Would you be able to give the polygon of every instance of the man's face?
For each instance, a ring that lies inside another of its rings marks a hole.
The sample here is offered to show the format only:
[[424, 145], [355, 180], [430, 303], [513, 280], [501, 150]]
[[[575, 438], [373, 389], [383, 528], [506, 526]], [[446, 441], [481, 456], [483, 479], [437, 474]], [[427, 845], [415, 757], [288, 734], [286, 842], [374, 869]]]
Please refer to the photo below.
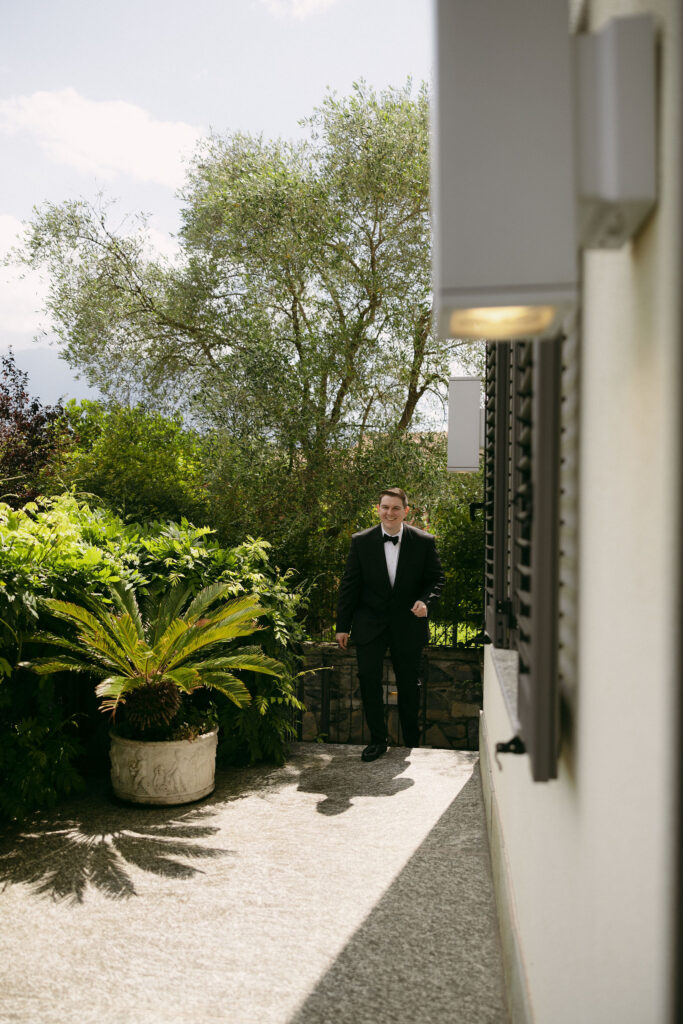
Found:
[[386, 532], [395, 536], [399, 531], [402, 523], [406, 517], [409, 508], [404, 507], [400, 499], [385, 494], [381, 499], [378, 509], [379, 518]]

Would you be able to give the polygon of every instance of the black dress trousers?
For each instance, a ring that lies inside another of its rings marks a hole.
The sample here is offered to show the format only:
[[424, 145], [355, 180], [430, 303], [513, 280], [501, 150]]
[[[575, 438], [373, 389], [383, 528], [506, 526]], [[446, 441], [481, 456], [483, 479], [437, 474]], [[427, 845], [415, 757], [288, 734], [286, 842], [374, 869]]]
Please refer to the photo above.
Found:
[[356, 645], [356, 651], [361, 694], [366, 720], [370, 731], [371, 743], [387, 743], [382, 675], [385, 653], [389, 650], [395, 673], [398, 698], [398, 710], [404, 744], [409, 747], [418, 746], [420, 738], [419, 718], [420, 696], [419, 670], [422, 648], [413, 641], [407, 644], [401, 630], [388, 627], [379, 636], [367, 643]]

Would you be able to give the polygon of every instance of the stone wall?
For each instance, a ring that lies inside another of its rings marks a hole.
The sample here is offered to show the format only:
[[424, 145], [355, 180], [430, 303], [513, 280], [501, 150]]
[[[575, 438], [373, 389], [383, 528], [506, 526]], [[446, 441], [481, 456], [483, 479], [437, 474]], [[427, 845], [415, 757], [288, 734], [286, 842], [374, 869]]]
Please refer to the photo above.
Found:
[[[479, 739], [479, 716], [482, 703], [482, 651], [431, 647], [426, 649], [421, 676], [422, 683], [421, 744], [441, 748], [477, 750]], [[306, 705], [301, 724], [301, 739], [306, 740], [323, 740], [328, 742], [366, 744], [369, 738], [363, 716], [354, 650], [345, 653], [334, 643], [312, 643], [306, 645], [305, 668], [319, 670], [303, 677], [303, 700]], [[385, 703], [387, 711], [387, 725], [390, 744], [402, 744], [398, 716], [395, 677], [388, 657], [384, 666]]]

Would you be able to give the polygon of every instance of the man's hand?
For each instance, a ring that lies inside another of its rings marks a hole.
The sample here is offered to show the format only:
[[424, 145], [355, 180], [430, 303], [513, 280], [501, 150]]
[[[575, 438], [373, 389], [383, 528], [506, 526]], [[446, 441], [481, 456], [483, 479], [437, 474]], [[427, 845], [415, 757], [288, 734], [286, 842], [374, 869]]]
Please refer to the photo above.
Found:
[[336, 639], [338, 644], [342, 650], [346, 650], [348, 645], [349, 633], [342, 633], [336, 633]]
[[426, 617], [428, 613], [427, 605], [422, 601], [417, 600], [411, 608], [411, 612], [417, 617]]

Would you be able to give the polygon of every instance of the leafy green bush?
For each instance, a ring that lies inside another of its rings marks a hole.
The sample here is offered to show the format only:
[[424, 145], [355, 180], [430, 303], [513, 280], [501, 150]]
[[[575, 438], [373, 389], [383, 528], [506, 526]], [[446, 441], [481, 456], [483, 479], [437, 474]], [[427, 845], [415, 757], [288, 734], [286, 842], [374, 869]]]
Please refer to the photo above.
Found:
[[436, 537], [446, 581], [436, 612], [436, 622], [466, 624], [475, 632], [481, 629], [483, 622], [484, 534], [482, 509], [472, 517], [470, 510], [471, 505], [481, 503], [483, 499], [483, 469], [475, 473], [454, 474], [449, 480], [446, 492], [435, 506], [430, 516], [430, 527]]
[[46, 644], [50, 653], [20, 664], [41, 676], [62, 672], [90, 674], [100, 680], [94, 692], [101, 701], [100, 710], [110, 714], [113, 728], [119, 736], [140, 740], [174, 740], [195, 738], [210, 727], [214, 717], [210, 704], [198, 705], [192, 700], [198, 694], [222, 695], [242, 709], [253, 699], [237, 672], [263, 673], [280, 678], [286, 671], [283, 663], [264, 655], [258, 645], [245, 645], [243, 641], [259, 629], [257, 619], [263, 611], [252, 595], [228, 599], [229, 583], [208, 585], [192, 598], [189, 586], [168, 587], [159, 599], [138, 599], [133, 588], [112, 585], [109, 602], [81, 594], [78, 603], [47, 599], [43, 602], [58, 623], [67, 623], [67, 630], [35, 633], [32, 642]]
[[179, 519], [184, 516], [197, 521], [205, 520], [206, 504], [201, 437], [185, 426], [180, 415], [166, 416], [139, 406], [112, 405], [86, 400], [79, 403], [72, 400], [64, 407], [70, 435], [69, 443], [64, 450], [58, 473], [61, 486], [97, 496], [127, 519], [160, 518]]
[[283, 764], [286, 759], [288, 742], [296, 737], [295, 715], [306, 707], [299, 699], [296, 692], [296, 678], [290, 675], [279, 678], [252, 675], [245, 680], [252, 698], [250, 705], [239, 707], [218, 697], [220, 730], [219, 737], [218, 756], [220, 763], [251, 764], [262, 760]]
[[77, 759], [84, 751], [77, 737], [75, 716], [65, 711], [59, 698], [54, 678], [37, 680], [25, 672], [17, 671], [0, 682], [0, 819], [21, 819], [29, 810], [52, 807], [60, 798], [83, 788], [83, 779], [76, 765]]
[[[183, 519], [180, 523], [127, 523], [106, 508], [94, 508], [70, 494], [29, 503], [17, 511], [0, 503], [0, 750], [1, 788], [8, 796], [0, 805], [0, 814], [17, 818], [34, 808], [46, 806], [75, 787], [86, 756], [95, 761], [103, 743], [103, 730], [95, 707], [92, 680], [70, 680], [59, 674], [39, 680], [16, 664], [43, 653], [31, 638], [35, 631], [48, 625], [41, 598], [69, 599], [83, 593], [108, 598], [110, 585], [122, 581], [153, 597], [175, 584], [184, 584], [194, 594], [210, 583], [223, 583], [230, 597], [253, 593], [264, 610], [260, 647], [295, 671], [297, 643], [304, 637], [300, 621], [305, 596], [292, 586], [292, 574], [280, 573], [270, 564], [268, 543], [250, 538], [230, 550], [218, 546], [209, 527], [195, 527]], [[284, 759], [289, 731], [278, 723], [271, 728], [270, 717], [281, 718], [281, 694], [273, 692], [272, 713], [260, 714], [255, 724], [225, 719], [225, 726], [252, 737], [246, 755]]]
[[[85, 533], [97, 550], [86, 557], [101, 558], [113, 530], [115, 551], [120, 551], [128, 563], [122, 577], [137, 585], [140, 577], [152, 588], [191, 578], [196, 586], [226, 578], [221, 574], [241, 564], [237, 575], [257, 573], [261, 555], [284, 570], [290, 585], [272, 602], [273, 616], [290, 591], [294, 574], [310, 595], [306, 624], [312, 635], [328, 635], [333, 628], [336, 596], [351, 534], [376, 522], [374, 507], [381, 487], [398, 483], [408, 491], [411, 507], [410, 522], [436, 532], [447, 575], [447, 585], [436, 615], [441, 622], [472, 622], [481, 612], [482, 524], [469, 522], [469, 502], [481, 499], [481, 474], [449, 476], [446, 471], [446, 434], [438, 432], [374, 431], [359, 444], [344, 442], [310, 457], [247, 433], [238, 437], [226, 429], [215, 428], [200, 436], [175, 418], [137, 408], [107, 407], [94, 401], [68, 404], [70, 439], [60, 473], [72, 486], [95, 495], [121, 518], [91, 508], [87, 514], [93, 519]], [[245, 557], [239, 555], [244, 537], [256, 527], [270, 547], [248, 544]], [[199, 516], [213, 527], [191, 527], [186, 516]], [[169, 525], [164, 519], [170, 514], [180, 521]], [[133, 515], [145, 521], [123, 524]]]

